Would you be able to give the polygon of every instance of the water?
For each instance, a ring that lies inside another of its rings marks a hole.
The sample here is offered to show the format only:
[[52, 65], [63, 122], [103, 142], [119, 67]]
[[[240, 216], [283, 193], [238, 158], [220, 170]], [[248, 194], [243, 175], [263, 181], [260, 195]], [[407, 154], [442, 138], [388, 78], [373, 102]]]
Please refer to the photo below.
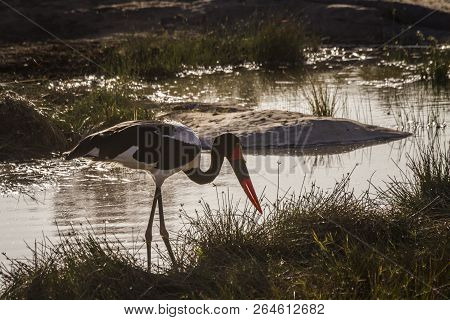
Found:
[[[364, 52], [355, 57], [349, 54], [344, 62], [352, 61], [353, 65], [342, 65], [336, 69], [334, 60], [325, 63], [321, 71], [315, 71], [314, 76], [338, 89], [341, 107], [337, 115], [366, 123], [413, 132], [413, 137], [385, 144], [338, 149], [334, 148], [302, 151], [281, 150], [275, 154], [248, 154], [246, 157], [256, 191], [265, 194], [264, 205], [273, 203], [277, 193], [297, 192], [313, 183], [323, 188], [330, 189], [347, 174], [352, 173], [351, 184], [357, 194], [373, 187], [382, 187], [389, 177], [399, 176], [406, 167], [407, 155], [414, 156], [421, 144], [439, 140], [441, 148], [449, 148], [450, 130], [446, 127], [450, 117], [449, 90], [433, 90], [428, 83], [419, 82], [406, 67], [396, 79], [367, 75], [367, 66], [361, 62], [372, 58]], [[59, 233], [68, 234], [81, 228], [92, 230], [98, 234], [118, 237], [131, 251], [144, 244], [144, 236], [154, 189], [152, 181], [145, 173], [80, 159], [70, 162], [54, 159], [14, 164], [0, 163], [0, 219], [0, 250], [13, 258], [30, 255], [25, 243], [32, 245], [45, 237], [57, 242]], [[136, 90], [141, 99], [160, 102], [175, 102], [192, 101], [246, 106], [258, 109], [278, 109], [309, 113], [302, 90], [308, 86], [309, 78], [294, 72], [271, 72], [249, 68], [240, 70], [227, 69], [222, 72], [191, 74], [166, 82], [136, 84]], [[196, 186], [181, 172], [168, 179], [162, 189], [167, 228], [174, 238], [183, 225], [180, 208], [191, 214], [202, 211], [200, 200], [206, 201], [214, 208], [225, 193], [240, 201], [240, 209], [248, 203], [230, 167], [226, 163], [214, 185]], [[94, 85], [95, 77], [64, 82], [51, 82], [46, 89], [54, 94], [65, 90]], [[162, 245], [158, 230], [159, 223], [156, 216], [154, 227], [154, 245]], [[206, 152], [203, 157], [204, 166], [208, 165], [209, 158]]]

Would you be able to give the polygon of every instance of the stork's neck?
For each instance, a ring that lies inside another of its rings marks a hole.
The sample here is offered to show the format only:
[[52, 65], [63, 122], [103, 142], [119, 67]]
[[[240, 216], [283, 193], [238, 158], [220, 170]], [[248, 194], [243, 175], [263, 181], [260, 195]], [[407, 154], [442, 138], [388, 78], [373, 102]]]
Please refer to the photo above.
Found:
[[189, 178], [189, 179], [198, 184], [207, 184], [213, 182], [215, 178], [219, 175], [224, 159], [224, 154], [219, 150], [222, 150], [213, 145], [211, 151], [211, 163], [209, 168], [207, 171], [203, 171], [200, 167], [200, 161], [198, 161], [198, 165], [196, 167], [184, 171]]

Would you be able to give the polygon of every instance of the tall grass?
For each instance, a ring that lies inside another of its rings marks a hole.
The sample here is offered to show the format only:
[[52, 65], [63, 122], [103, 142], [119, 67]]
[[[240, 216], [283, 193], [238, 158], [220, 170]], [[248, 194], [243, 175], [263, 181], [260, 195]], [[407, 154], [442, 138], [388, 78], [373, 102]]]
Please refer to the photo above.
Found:
[[272, 67], [276, 67], [284, 65], [294, 66], [303, 63], [305, 58], [303, 50], [311, 45], [311, 40], [308, 39], [303, 28], [300, 24], [288, 20], [284, 20], [279, 22], [275, 21], [263, 21], [259, 26], [257, 31], [250, 35], [246, 35], [242, 38], [248, 37], [249, 49], [247, 60], [267, 66]]
[[430, 51], [427, 62], [426, 60], [420, 70], [422, 78], [431, 80], [433, 84], [440, 85], [445, 85], [449, 82], [450, 72], [450, 50], [448, 49], [446, 50], [434, 47]]
[[[188, 228], [181, 236], [176, 250], [181, 270], [162, 270], [158, 273], [147, 273], [140, 260], [127, 251], [114, 248], [105, 240], [87, 235], [80, 238], [65, 238], [60, 245], [49, 245], [33, 251], [33, 257], [26, 261], [12, 260], [11, 266], [2, 268], [3, 283], [0, 296], [5, 299], [35, 298], [39, 299], [122, 298], [195, 299], [356, 299], [446, 299], [450, 294], [450, 244], [448, 215], [441, 216], [412, 214], [407, 205], [416, 203], [416, 198], [406, 198], [405, 202], [383, 202], [383, 195], [375, 199], [367, 193], [358, 197], [348, 188], [348, 177], [328, 192], [315, 187], [299, 196], [292, 195], [284, 198], [275, 205], [266, 205], [264, 218], [251, 210], [239, 211], [231, 200], [215, 211], [205, 202], [202, 216], [187, 216]], [[443, 162], [449, 158], [428, 160], [429, 153], [411, 161], [412, 174], [416, 175], [416, 189], [449, 190], [448, 169]], [[421, 193], [416, 196], [430, 199], [435, 196]], [[430, 166], [430, 161], [441, 161]]]
[[331, 88], [328, 84], [316, 81], [311, 79], [308, 86], [302, 90], [303, 95], [307, 101], [310, 112], [314, 115], [320, 117], [333, 117], [336, 113], [338, 109], [341, 102], [344, 102], [340, 96], [339, 87]]
[[445, 109], [443, 105], [438, 98], [431, 97], [426, 87], [421, 90], [420, 87], [413, 87], [412, 91], [405, 92], [401, 94], [389, 95], [386, 96], [387, 104], [389, 108], [389, 112], [393, 114], [398, 130], [406, 130], [415, 134], [420, 135], [427, 131], [434, 134], [443, 133], [446, 127], [447, 127]]
[[226, 65], [239, 65], [245, 63], [255, 63], [270, 67], [275, 67], [289, 65], [294, 66], [304, 63], [303, 50], [311, 43], [303, 29], [299, 24], [290, 20], [281, 21], [275, 20], [265, 20], [259, 24], [251, 23], [230, 26], [226, 25], [203, 34], [179, 33], [172, 35], [165, 34], [161, 36], [145, 35], [137, 35], [127, 38], [107, 55], [105, 67], [111, 74], [122, 75], [151, 79], [172, 76], [188, 68], [221, 66]]
[[66, 144], [62, 133], [59, 129], [55, 121], [37, 110], [36, 106], [28, 99], [12, 91], [0, 92], [0, 160], [21, 160], [34, 157], [48, 156], [52, 152], [64, 150]]
[[422, 216], [426, 215], [436, 217], [450, 218], [450, 148], [445, 152], [437, 150], [433, 145], [428, 147], [423, 147], [423, 151], [415, 158], [410, 158], [408, 165], [411, 174], [404, 173], [401, 182], [398, 178], [393, 178], [389, 181], [387, 190], [381, 193], [384, 199], [392, 206], [399, 209], [402, 212]]
[[[194, 226], [194, 231], [187, 241], [194, 249], [187, 252], [196, 252], [193, 270], [204, 276], [205, 280], [212, 278], [210, 297], [217, 298], [288, 298], [316, 299], [341, 298], [442, 298], [434, 288], [448, 282], [445, 277], [449, 272], [445, 259], [448, 255], [449, 241], [444, 237], [450, 225], [430, 220], [420, 221], [397, 214], [393, 211], [380, 209], [368, 197], [356, 198], [348, 188], [345, 180], [331, 192], [315, 189], [297, 198], [286, 199], [280, 208], [274, 210], [262, 224], [255, 224], [253, 216], [242, 216], [236, 212], [209, 214]], [[422, 250], [415, 246], [417, 242], [423, 245]]]
[[148, 284], [154, 281], [159, 277], [145, 272], [143, 265], [136, 257], [122, 252], [117, 248], [113, 247], [105, 238], [97, 237], [89, 233], [85, 233], [77, 237], [64, 237], [59, 245], [48, 242], [41, 243], [32, 248], [34, 255], [27, 261], [13, 260], [9, 269], [2, 269], [2, 280], [9, 284], [2, 293], [2, 298], [19, 299], [35, 299], [39, 298], [52, 299], [93, 299], [125, 299], [136, 298], [147, 289]]
[[450, 48], [447, 46], [441, 46], [436, 39], [432, 37], [428, 37], [427, 39], [430, 43], [430, 48], [424, 58], [423, 64], [420, 70], [422, 78], [431, 80], [433, 84], [438, 85], [447, 85], [450, 75]]
[[150, 106], [145, 107], [142, 102], [138, 102], [135, 93], [130, 83], [120, 80], [111, 84], [94, 88], [79, 98], [70, 106], [67, 111], [61, 114], [61, 118], [66, 125], [70, 127], [70, 130], [82, 136], [106, 127], [125, 121], [138, 119], [142, 120], [147, 119], [152, 119], [154, 115], [155, 109]]
[[426, 47], [424, 48], [420, 47], [414, 50], [406, 50], [406, 48], [400, 46], [396, 46], [385, 49], [384, 53], [387, 60], [402, 61], [417, 67], [412, 70], [424, 80], [430, 80], [433, 85], [440, 86], [447, 85], [450, 78], [450, 49], [447, 45], [438, 43], [436, 39], [432, 37], [425, 38], [423, 34], [418, 33], [418, 43]]

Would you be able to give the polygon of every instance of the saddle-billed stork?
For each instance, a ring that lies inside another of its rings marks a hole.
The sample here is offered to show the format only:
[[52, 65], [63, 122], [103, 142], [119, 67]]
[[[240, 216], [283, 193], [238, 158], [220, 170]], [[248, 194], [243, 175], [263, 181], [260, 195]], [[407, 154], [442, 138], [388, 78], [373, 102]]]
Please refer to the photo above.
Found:
[[177, 265], [169, 240], [169, 235], [165, 226], [161, 188], [165, 180], [170, 176], [179, 171], [183, 171], [192, 181], [198, 184], [206, 184], [211, 182], [218, 176], [225, 157], [229, 161], [241, 185], [249, 199], [258, 211], [262, 213], [261, 207], [250, 178], [242, 152], [242, 148], [238, 137], [230, 133], [225, 133], [216, 137], [211, 145], [211, 163], [209, 169], [204, 171], [200, 168], [201, 142], [197, 135], [188, 127], [173, 121], [127, 121], [90, 135], [81, 140], [78, 145], [66, 154], [66, 159], [69, 160], [80, 157], [86, 157], [102, 161], [112, 161], [133, 169], [142, 169], [150, 173], [155, 183], [156, 187], [148, 224], [145, 236], [147, 248], [148, 268], [151, 264], [151, 252], [152, 226], [157, 203], [158, 205], [160, 224], [160, 233], [173, 264]]

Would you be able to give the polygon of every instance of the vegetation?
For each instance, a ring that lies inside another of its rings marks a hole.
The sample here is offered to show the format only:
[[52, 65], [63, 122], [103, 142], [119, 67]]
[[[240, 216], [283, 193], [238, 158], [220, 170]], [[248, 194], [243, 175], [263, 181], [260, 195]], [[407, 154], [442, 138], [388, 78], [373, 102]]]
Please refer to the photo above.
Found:
[[384, 199], [394, 207], [405, 213], [422, 216], [429, 215], [435, 218], [450, 218], [450, 149], [445, 152], [439, 152], [433, 147], [424, 147], [423, 151], [419, 154], [417, 159], [410, 159], [408, 166], [413, 175], [403, 174], [403, 178], [401, 182], [396, 178], [392, 178], [388, 184], [389, 188], [385, 191], [381, 193]]
[[303, 95], [307, 101], [310, 111], [314, 115], [320, 117], [333, 117], [337, 111], [342, 98], [339, 97], [339, 87], [332, 88], [328, 85], [324, 83], [315, 81], [310, 78], [310, 83], [308, 87], [302, 91]]
[[[448, 202], [435, 202], [436, 195], [448, 200], [450, 185], [448, 173], [448, 156], [439, 152], [429, 161], [430, 151], [426, 151], [422, 157], [410, 160], [413, 187], [404, 189], [399, 201], [386, 203], [382, 194], [374, 200], [368, 193], [358, 198], [348, 188], [348, 178], [340, 183], [330, 193], [314, 188], [298, 197], [283, 198], [277, 206], [267, 206], [264, 221], [256, 222], [257, 213], [247, 210], [242, 214], [229, 200], [217, 213], [204, 203], [204, 214], [189, 220], [189, 229], [184, 233], [176, 251], [181, 266], [181, 270], [161, 269], [159, 273], [147, 273], [142, 261], [121, 248], [114, 248], [104, 239], [87, 235], [63, 239], [61, 244], [44, 245], [33, 249], [33, 257], [27, 261], [13, 260], [10, 267], [2, 269], [3, 284], [0, 295], [4, 299], [73, 299], [108, 298], [112, 299], [163, 298], [256, 299], [260, 298], [303, 299], [446, 299], [450, 294], [450, 271], [448, 263], [450, 256]], [[436, 209], [448, 213], [436, 219]], [[426, 190], [440, 190], [430, 195]], [[397, 184], [397, 188], [403, 188], [399, 182], [390, 181]]]
[[276, 67], [286, 65], [296, 66], [303, 63], [304, 59], [303, 50], [312, 43], [306, 36], [302, 28], [298, 23], [290, 21], [266, 20], [258, 24], [252, 23], [233, 26], [226, 26], [200, 35], [184, 33], [178, 33], [172, 36], [166, 34], [161, 36], [147, 35], [140, 35], [130, 36], [117, 47], [111, 50], [107, 57], [104, 67], [109, 73], [149, 79], [172, 76], [191, 67], [212, 67], [230, 65], [236, 66], [245, 63], [255, 63], [270, 67]]
[[64, 112], [59, 116], [67, 127], [68, 125], [70, 131], [83, 136], [98, 130], [128, 120], [143, 119], [152, 119], [154, 115], [155, 110], [154, 106], [148, 105], [138, 101], [135, 93], [130, 82], [120, 80], [98, 87], [96, 87], [76, 101]]
[[[418, 44], [425, 46], [425, 49], [421, 48], [409, 50], [400, 46], [391, 47], [386, 49], [384, 53], [387, 60], [408, 63], [402, 67], [404, 67], [408, 64], [414, 66], [415, 74], [419, 74], [422, 80], [430, 80], [434, 86], [442, 86], [448, 83], [450, 75], [450, 48], [446, 45], [440, 44], [435, 38], [431, 37], [425, 38], [422, 33], [418, 32]], [[397, 65], [398, 68], [401, 65]]]
[[450, 71], [450, 50], [442, 49], [434, 45], [431, 49], [427, 60], [425, 61], [420, 70], [422, 78], [426, 80], [431, 80], [433, 84], [440, 85], [444, 85], [448, 83]]
[[[431, 80], [434, 84], [439, 85], [444, 85], [448, 82], [450, 74], [450, 48], [440, 45], [436, 39], [432, 37], [429, 37], [425, 40], [430, 44], [430, 48], [424, 58], [423, 56], [424, 61], [420, 69], [422, 79]], [[418, 32], [418, 36], [421, 41], [425, 41], [424, 35]]]
[[31, 157], [46, 156], [51, 152], [63, 150], [65, 146], [65, 140], [55, 121], [45, 116], [37, 110], [33, 103], [14, 92], [9, 91], [0, 94], [0, 160], [12, 160], [25, 159]]
[[247, 38], [249, 48], [247, 49], [249, 52], [246, 58], [248, 62], [253, 62], [271, 67], [276, 67], [286, 65], [295, 66], [303, 63], [305, 58], [303, 50], [312, 45], [312, 40], [307, 37], [305, 32], [301, 25], [288, 20], [284, 20], [280, 22], [276, 21], [264, 21], [259, 25], [257, 30], [250, 35], [242, 36], [243, 39]]
[[446, 119], [446, 110], [442, 106], [439, 99], [434, 94], [430, 94], [430, 87], [419, 84], [409, 86], [408, 90], [397, 91], [396, 94], [388, 93], [384, 98], [389, 109], [389, 113], [393, 115], [394, 119], [399, 130], [411, 132], [417, 135], [422, 135], [425, 133], [437, 135], [444, 132], [447, 126]]
[[381, 80], [390, 79], [404, 79], [405, 75], [404, 67], [402, 63], [389, 63], [385, 62], [384, 64], [370, 65], [362, 66], [359, 72], [359, 76], [363, 79], [367, 81]]

